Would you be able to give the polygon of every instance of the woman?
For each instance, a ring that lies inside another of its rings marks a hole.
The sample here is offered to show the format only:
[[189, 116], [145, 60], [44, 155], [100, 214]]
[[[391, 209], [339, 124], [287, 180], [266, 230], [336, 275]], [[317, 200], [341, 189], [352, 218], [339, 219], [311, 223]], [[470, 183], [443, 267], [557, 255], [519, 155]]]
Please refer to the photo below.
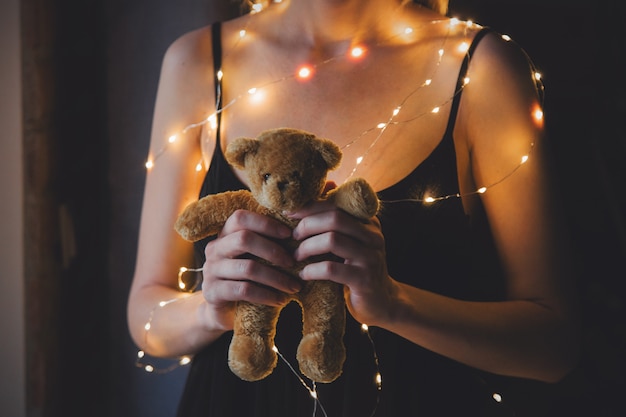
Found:
[[[285, 0], [253, 13], [187, 34], [171, 45], [164, 59], [155, 110], [151, 149], [154, 165], [147, 176], [136, 269], [129, 300], [129, 326], [135, 342], [149, 354], [166, 357], [195, 355], [179, 411], [181, 416], [274, 416], [521, 415], [513, 385], [526, 381], [558, 382], [577, 362], [578, 348], [572, 267], [546, 160], [539, 86], [525, 55], [516, 45], [479, 26], [446, 18], [447, 0], [415, 3], [398, 0]], [[328, 177], [338, 184], [357, 174], [372, 184], [382, 201], [381, 213], [365, 225], [326, 203], [318, 203], [291, 215], [302, 220], [293, 232], [270, 219], [243, 210], [233, 215], [215, 240], [196, 244], [203, 280], [200, 292], [180, 293], [176, 279], [178, 268], [194, 264], [192, 246], [175, 234], [172, 224], [184, 207], [202, 195], [246, 187], [246, 178], [226, 164], [221, 153], [231, 140], [277, 127], [295, 127], [335, 141], [344, 152], [343, 164]], [[285, 358], [268, 378], [254, 383], [240, 381], [228, 369], [226, 360], [235, 303], [240, 300], [283, 306], [287, 294], [299, 291], [300, 282], [241, 255], [250, 253], [280, 266], [332, 251], [345, 262], [318, 262], [303, 269], [302, 280], [328, 279], [343, 284], [349, 317], [346, 333], [347, 358], [342, 376], [331, 384], [303, 386], [289, 366], [301, 334], [299, 310], [292, 302], [282, 313], [275, 343]], [[292, 235], [302, 244], [290, 255], [271, 240]], [[208, 173], [195, 168], [203, 160]]]

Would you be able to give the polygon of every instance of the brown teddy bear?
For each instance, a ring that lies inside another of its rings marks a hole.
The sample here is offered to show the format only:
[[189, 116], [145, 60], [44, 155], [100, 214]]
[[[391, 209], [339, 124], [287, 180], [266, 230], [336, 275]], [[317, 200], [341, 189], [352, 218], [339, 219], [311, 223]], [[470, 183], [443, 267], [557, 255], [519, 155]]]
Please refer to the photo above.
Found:
[[[324, 198], [333, 200], [339, 208], [360, 219], [367, 220], [377, 213], [379, 202], [376, 194], [364, 179], [352, 179], [323, 196], [327, 173], [339, 165], [342, 155], [338, 146], [329, 140], [319, 138], [310, 133], [295, 129], [281, 128], [263, 132], [256, 138], [238, 138], [230, 143], [225, 153], [226, 160], [236, 168], [245, 170], [250, 190], [230, 191], [204, 197], [186, 207], [176, 221], [175, 229], [185, 240], [196, 241], [219, 232], [230, 215], [238, 209], [245, 209], [274, 217], [293, 228], [298, 221], [285, 216], [284, 212], [294, 212], [313, 200]], [[301, 372], [313, 381], [329, 383], [336, 379], [341, 373], [346, 354], [343, 339], [346, 318], [343, 286], [329, 281], [303, 282], [303, 289], [292, 297], [303, 310], [303, 336], [298, 348], [297, 357]], [[278, 318], [282, 308], [239, 302], [236, 307], [234, 329], [228, 359], [231, 370], [244, 381], [255, 381], [270, 375], [277, 363], [277, 354], [274, 350], [274, 339]], [[296, 277], [306, 263], [302, 262], [286, 272]], [[292, 251], [299, 244], [292, 239], [285, 239], [282, 243]], [[309, 259], [307, 263], [320, 260]]]

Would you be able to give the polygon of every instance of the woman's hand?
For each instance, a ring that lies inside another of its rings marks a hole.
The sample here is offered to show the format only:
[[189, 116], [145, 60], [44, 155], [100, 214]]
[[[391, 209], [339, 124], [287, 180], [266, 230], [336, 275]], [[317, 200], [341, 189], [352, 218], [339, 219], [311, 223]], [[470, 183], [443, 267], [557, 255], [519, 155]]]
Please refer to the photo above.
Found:
[[216, 239], [208, 243], [205, 249], [206, 262], [203, 267], [203, 277], [202, 292], [207, 304], [207, 316], [211, 326], [228, 330], [232, 329], [233, 325], [235, 302], [242, 301], [279, 306], [288, 302], [288, 294], [296, 293], [302, 285], [297, 281], [276, 269], [257, 260], [249, 259], [248, 254], [261, 258], [276, 266], [289, 267], [294, 263], [292, 256], [272, 239], [283, 239], [291, 236], [291, 230], [278, 221], [263, 215], [239, 209], [229, 218]]
[[301, 242], [294, 255], [296, 261], [302, 261], [313, 256], [331, 253], [343, 259], [343, 263], [334, 261], [324, 261], [307, 265], [300, 274], [303, 280], [329, 280], [345, 285], [345, 297], [349, 311], [357, 321], [372, 325], [384, 322], [390, 316], [396, 289], [395, 281], [388, 275], [386, 262], [385, 245], [379, 220], [375, 217], [366, 222], [356, 219], [328, 202], [316, 202], [290, 216], [301, 220], [293, 232], [293, 237]]

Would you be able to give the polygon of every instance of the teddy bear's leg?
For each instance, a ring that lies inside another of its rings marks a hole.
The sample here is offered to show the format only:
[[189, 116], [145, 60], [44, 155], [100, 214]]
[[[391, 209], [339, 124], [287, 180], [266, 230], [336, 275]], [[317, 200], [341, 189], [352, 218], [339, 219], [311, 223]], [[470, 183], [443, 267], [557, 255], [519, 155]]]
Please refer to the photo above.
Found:
[[347, 181], [329, 194], [329, 197], [333, 199], [339, 208], [356, 217], [363, 220], [367, 220], [377, 213], [379, 206], [379, 201], [377, 195], [368, 182], [361, 178], [354, 178]]
[[345, 328], [346, 317], [343, 286], [329, 281], [316, 281], [308, 283], [300, 293], [299, 300], [303, 310], [303, 337], [298, 347], [297, 356], [301, 372], [313, 381], [327, 383], [334, 381], [341, 374], [346, 355], [343, 339]]
[[243, 302], [239, 302], [236, 307], [233, 337], [230, 344], [228, 363], [234, 374], [246, 381], [256, 381], [264, 378], [271, 374], [277, 363], [277, 354], [273, 349], [277, 323], [281, 308]]

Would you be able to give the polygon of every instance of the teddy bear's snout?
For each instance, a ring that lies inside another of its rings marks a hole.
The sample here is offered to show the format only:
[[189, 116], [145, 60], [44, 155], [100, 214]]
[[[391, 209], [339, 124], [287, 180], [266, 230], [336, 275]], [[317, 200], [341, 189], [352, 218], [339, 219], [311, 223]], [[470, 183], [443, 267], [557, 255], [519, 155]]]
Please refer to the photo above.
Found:
[[289, 182], [287, 181], [278, 181], [276, 185], [278, 190], [282, 193], [284, 192], [289, 184]]

